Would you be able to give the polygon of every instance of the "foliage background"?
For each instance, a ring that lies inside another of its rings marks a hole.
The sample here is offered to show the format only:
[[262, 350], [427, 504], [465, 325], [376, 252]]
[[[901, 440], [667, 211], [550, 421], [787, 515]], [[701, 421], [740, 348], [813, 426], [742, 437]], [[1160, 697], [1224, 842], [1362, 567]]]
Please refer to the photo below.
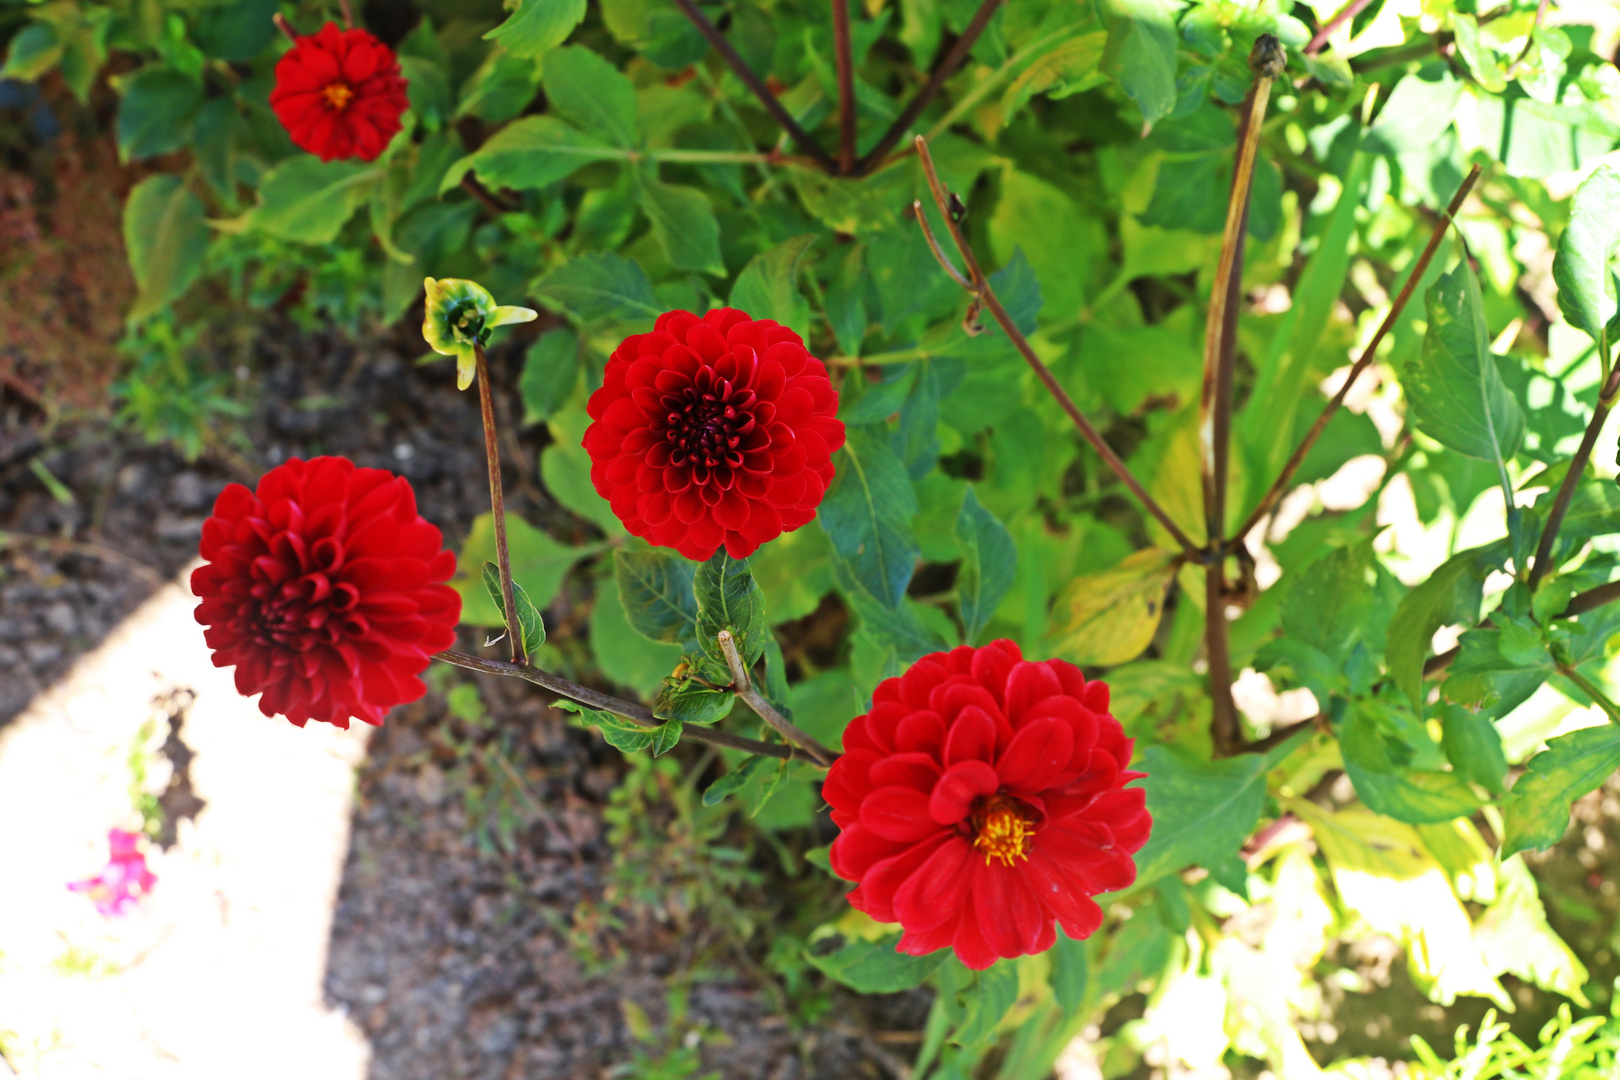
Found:
[[[647, 641], [645, 573], [682, 574], [629, 539], [588, 483], [583, 404], [614, 344], [664, 309], [730, 303], [797, 328], [840, 381], [850, 440], [820, 522], [770, 544], [750, 561], [770, 627], [766, 666], [796, 722], [831, 745], [878, 681], [930, 649], [1001, 636], [1103, 673], [1141, 754], [1158, 831], [1102, 935], [974, 977], [955, 965], [884, 962], [883, 931], [841, 913], [831, 886], [809, 927], [760, 926], [750, 944], [783, 968], [878, 992], [930, 979], [939, 992], [916, 1070], [1040, 1075], [1097, 1013], [1140, 988], [1150, 991], [1143, 1017], [1111, 1030], [1109, 1075], [1132, 1068], [1144, 1046], [1193, 1068], [1263, 1061], [1285, 1077], [1317, 1069], [1299, 1033], [1320, 1007], [1338, 942], [1394, 940], [1417, 986], [1436, 1003], [1476, 994], [1509, 1009], [1508, 977], [1598, 1007], [1610, 994], [1548, 925], [1535, 880], [1504, 840], [1515, 812], [1555, 841], [1574, 790], [1558, 770], [1531, 802], [1514, 778], [1549, 737], [1600, 762], [1616, 751], [1588, 691], [1611, 694], [1608, 610], [1555, 629], [1562, 600], [1612, 573], [1613, 485], [1593, 479], [1563, 533], [1567, 570], [1532, 597], [1503, 570], [1524, 547], [1596, 400], [1605, 362], [1560, 310], [1551, 259], [1570, 218], [1571, 175], [1620, 143], [1620, 87], [1610, 30], [1538, 19], [1536, 5], [1397, 0], [1368, 5], [1309, 57], [1302, 51], [1338, 4], [1019, 1], [1001, 8], [917, 127], [969, 211], [963, 226], [1035, 349], [1181, 526], [1202, 539], [1195, 434], [1204, 320], [1253, 39], [1274, 32], [1289, 49], [1290, 71], [1263, 130], [1243, 287], [1231, 519], [1253, 506], [1379, 320], [1471, 161], [1488, 170], [1416, 295], [1452, 274], [1451, 313], [1494, 343], [1473, 376], [1523, 434], [1494, 443], [1519, 510], [1509, 521], [1495, 464], [1461, 453], [1441, 422], [1479, 413], [1458, 388], [1434, 390], [1428, 351], [1438, 309], [1412, 303], [1274, 516], [1249, 536], [1258, 593], [1230, 626], [1249, 738], [1323, 711], [1326, 720], [1264, 753], [1214, 761], [1201, 653], [1204, 589], [1081, 441], [998, 329], [965, 324], [965, 299], [933, 260], [907, 207], [927, 192], [911, 155], [856, 178], [829, 176], [787, 138], [671, 2], [367, 5], [361, 19], [399, 50], [413, 103], [405, 132], [376, 163], [321, 163], [293, 149], [265, 105], [279, 39], [266, 3], [54, 2], [5, 7], [7, 92], [45, 78], [110, 112], [132, 179], [122, 218], [134, 292], [94, 297], [38, 253], [6, 262], [15, 285], [53, 281], [51, 310], [8, 322], [7, 344], [44, 362], [7, 373], [40, 394], [71, 360], [29, 347], [82, 310], [124, 313], [122, 412], [129, 421], [192, 452], [229, 453], [237, 390], [215, 369], [221, 319], [275, 308], [363, 333], [413, 315], [424, 276], [470, 278], [547, 313], [497, 346], [524, 355], [524, 420], [549, 432], [537, 475], [567, 514], [554, 529], [512, 522], [515, 572], [536, 603], [589, 611], [580, 634], [552, 636], [537, 664], [652, 699], [681, 655], [679, 632]], [[818, 3], [702, 5], [803, 126], [833, 145], [836, 95], [831, 24]], [[856, 10], [858, 147], [869, 150], [975, 12], [962, 0], [903, 0]], [[727, 763], [714, 803], [813, 865], [819, 844], [813, 775]], [[1444, 627], [1466, 628], [1497, 608], [1497, 627], [1472, 632], [1438, 702], [1410, 677]], [[493, 548], [486, 518], [462, 550], [468, 622], [498, 625], [476, 573]], [[1581, 688], [1549, 658], [1573, 636]], [[306, 31], [334, 12], [288, 4], [284, 13]], [[1595, 461], [1610, 476], [1608, 430]], [[76, 254], [106, 241], [66, 237]]]

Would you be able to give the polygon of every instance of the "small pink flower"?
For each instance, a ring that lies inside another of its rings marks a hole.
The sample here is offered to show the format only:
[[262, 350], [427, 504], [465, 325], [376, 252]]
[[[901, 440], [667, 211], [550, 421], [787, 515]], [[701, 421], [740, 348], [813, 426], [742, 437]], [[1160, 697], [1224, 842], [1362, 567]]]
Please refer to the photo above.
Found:
[[147, 867], [144, 855], [136, 848], [141, 834], [113, 828], [108, 834], [110, 857], [106, 866], [94, 877], [71, 883], [66, 887], [72, 891], [86, 893], [93, 901], [99, 913], [108, 917], [126, 914], [144, 896], [149, 893], [156, 879]]

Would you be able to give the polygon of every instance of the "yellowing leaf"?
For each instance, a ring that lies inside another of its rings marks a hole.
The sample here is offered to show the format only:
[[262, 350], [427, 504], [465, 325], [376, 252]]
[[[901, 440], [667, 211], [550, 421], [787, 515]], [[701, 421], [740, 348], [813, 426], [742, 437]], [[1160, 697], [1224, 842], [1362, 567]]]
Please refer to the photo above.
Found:
[[1134, 553], [1110, 570], [1074, 579], [1062, 590], [1054, 609], [1053, 635], [1057, 654], [1078, 663], [1106, 666], [1124, 663], [1141, 654], [1150, 643], [1162, 617], [1165, 589], [1176, 573], [1174, 556], [1160, 548], [1149, 548]]
[[1519, 855], [1500, 864], [1501, 895], [1481, 917], [1475, 932], [1475, 941], [1493, 972], [1508, 972], [1541, 988], [1564, 995], [1583, 1007], [1589, 1006], [1581, 988], [1588, 978], [1588, 971], [1560, 936], [1550, 926], [1533, 876]]
[[1412, 827], [1356, 805], [1330, 815], [1306, 800], [1282, 799], [1283, 806], [1310, 825], [1327, 861], [1343, 907], [1358, 917], [1369, 930], [1391, 936], [1405, 945], [1413, 980], [1435, 1002], [1450, 1005], [1460, 993], [1489, 997], [1505, 1010], [1512, 1011], [1513, 1003], [1492, 973], [1474, 938], [1469, 916], [1454, 893], [1448, 875]]

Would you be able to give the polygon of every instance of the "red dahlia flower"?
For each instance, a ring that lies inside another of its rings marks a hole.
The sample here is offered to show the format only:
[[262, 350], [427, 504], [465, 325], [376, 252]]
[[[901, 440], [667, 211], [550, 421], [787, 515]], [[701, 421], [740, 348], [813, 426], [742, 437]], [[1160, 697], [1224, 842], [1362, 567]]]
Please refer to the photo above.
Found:
[[1099, 927], [1103, 913], [1091, 896], [1122, 888], [1136, 878], [1132, 855], [1146, 842], [1151, 826], [1142, 790], [1122, 786], [1143, 774], [1126, 770], [1134, 745], [1108, 711], [1109, 689], [1065, 661], [1025, 662], [1016, 644], [1002, 639], [981, 648], [964, 647], [923, 657], [902, 676], [879, 684], [870, 713], [852, 720], [844, 735], [845, 752], [830, 769], [822, 791], [842, 832], [831, 847], [831, 866], [843, 878], [860, 883], [848, 900], [880, 922], [897, 922], [905, 929], [897, 950], [919, 956], [950, 946], [965, 965], [982, 971], [1000, 958], [1043, 952], [1055, 943], [1054, 919], [1072, 939], [1086, 938]]
[[652, 333], [630, 336], [615, 350], [605, 370], [603, 385], [588, 401], [592, 422], [582, 441], [592, 460], [591, 482], [631, 533], [697, 561], [707, 560], [723, 544], [733, 558], [745, 558], [764, 543], [811, 521], [835, 473], [829, 456], [845, 443], [844, 425], [836, 417], [838, 398], [823, 363], [810, 355], [797, 333], [770, 320], [752, 320], [742, 311], [727, 308], [710, 311], [701, 319], [686, 310], [661, 314]]
[[237, 483], [224, 488], [204, 526], [200, 552], [206, 563], [192, 573], [191, 588], [201, 601], [195, 612], [217, 667], [236, 666], [235, 687], [245, 696], [263, 693], [258, 706], [266, 716], [281, 714], [300, 727], [314, 719], [347, 729], [351, 717], [379, 726], [390, 707], [421, 698], [426, 688], [418, 676], [434, 653], [452, 646], [460, 611], [460, 596], [445, 584], [457, 567], [454, 553], [443, 549], [440, 530], [418, 516], [413, 489], [405, 479], [336, 456], [291, 460], [265, 473], [254, 492]]
[[295, 144], [326, 162], [346, 157], [370, 161], [379, 156], [402, 126], [400, 117], [408, 107], [407, 85], [394, 52], [364, 29], [341, 30], [329, 21], [316, 34], [301, 36], [278, 61], [269, 103]]

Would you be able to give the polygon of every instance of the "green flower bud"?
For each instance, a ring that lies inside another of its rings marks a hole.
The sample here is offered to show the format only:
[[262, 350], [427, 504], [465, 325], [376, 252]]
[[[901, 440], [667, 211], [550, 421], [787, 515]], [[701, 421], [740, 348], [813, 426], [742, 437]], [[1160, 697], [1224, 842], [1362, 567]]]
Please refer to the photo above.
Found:
[[423, 336], [434, 352], [457, 357], [457, 389], [466, 390], [473, 381], [476, 369], [475, 346], [487, 343], [491, 331], [498, 326], [532, 321], [537, 318], [537, 311], [520, 306], [497, 306], [489, 292], [475, 282], [463, 279], [435, 279], [425, 278], [426, 302]]

